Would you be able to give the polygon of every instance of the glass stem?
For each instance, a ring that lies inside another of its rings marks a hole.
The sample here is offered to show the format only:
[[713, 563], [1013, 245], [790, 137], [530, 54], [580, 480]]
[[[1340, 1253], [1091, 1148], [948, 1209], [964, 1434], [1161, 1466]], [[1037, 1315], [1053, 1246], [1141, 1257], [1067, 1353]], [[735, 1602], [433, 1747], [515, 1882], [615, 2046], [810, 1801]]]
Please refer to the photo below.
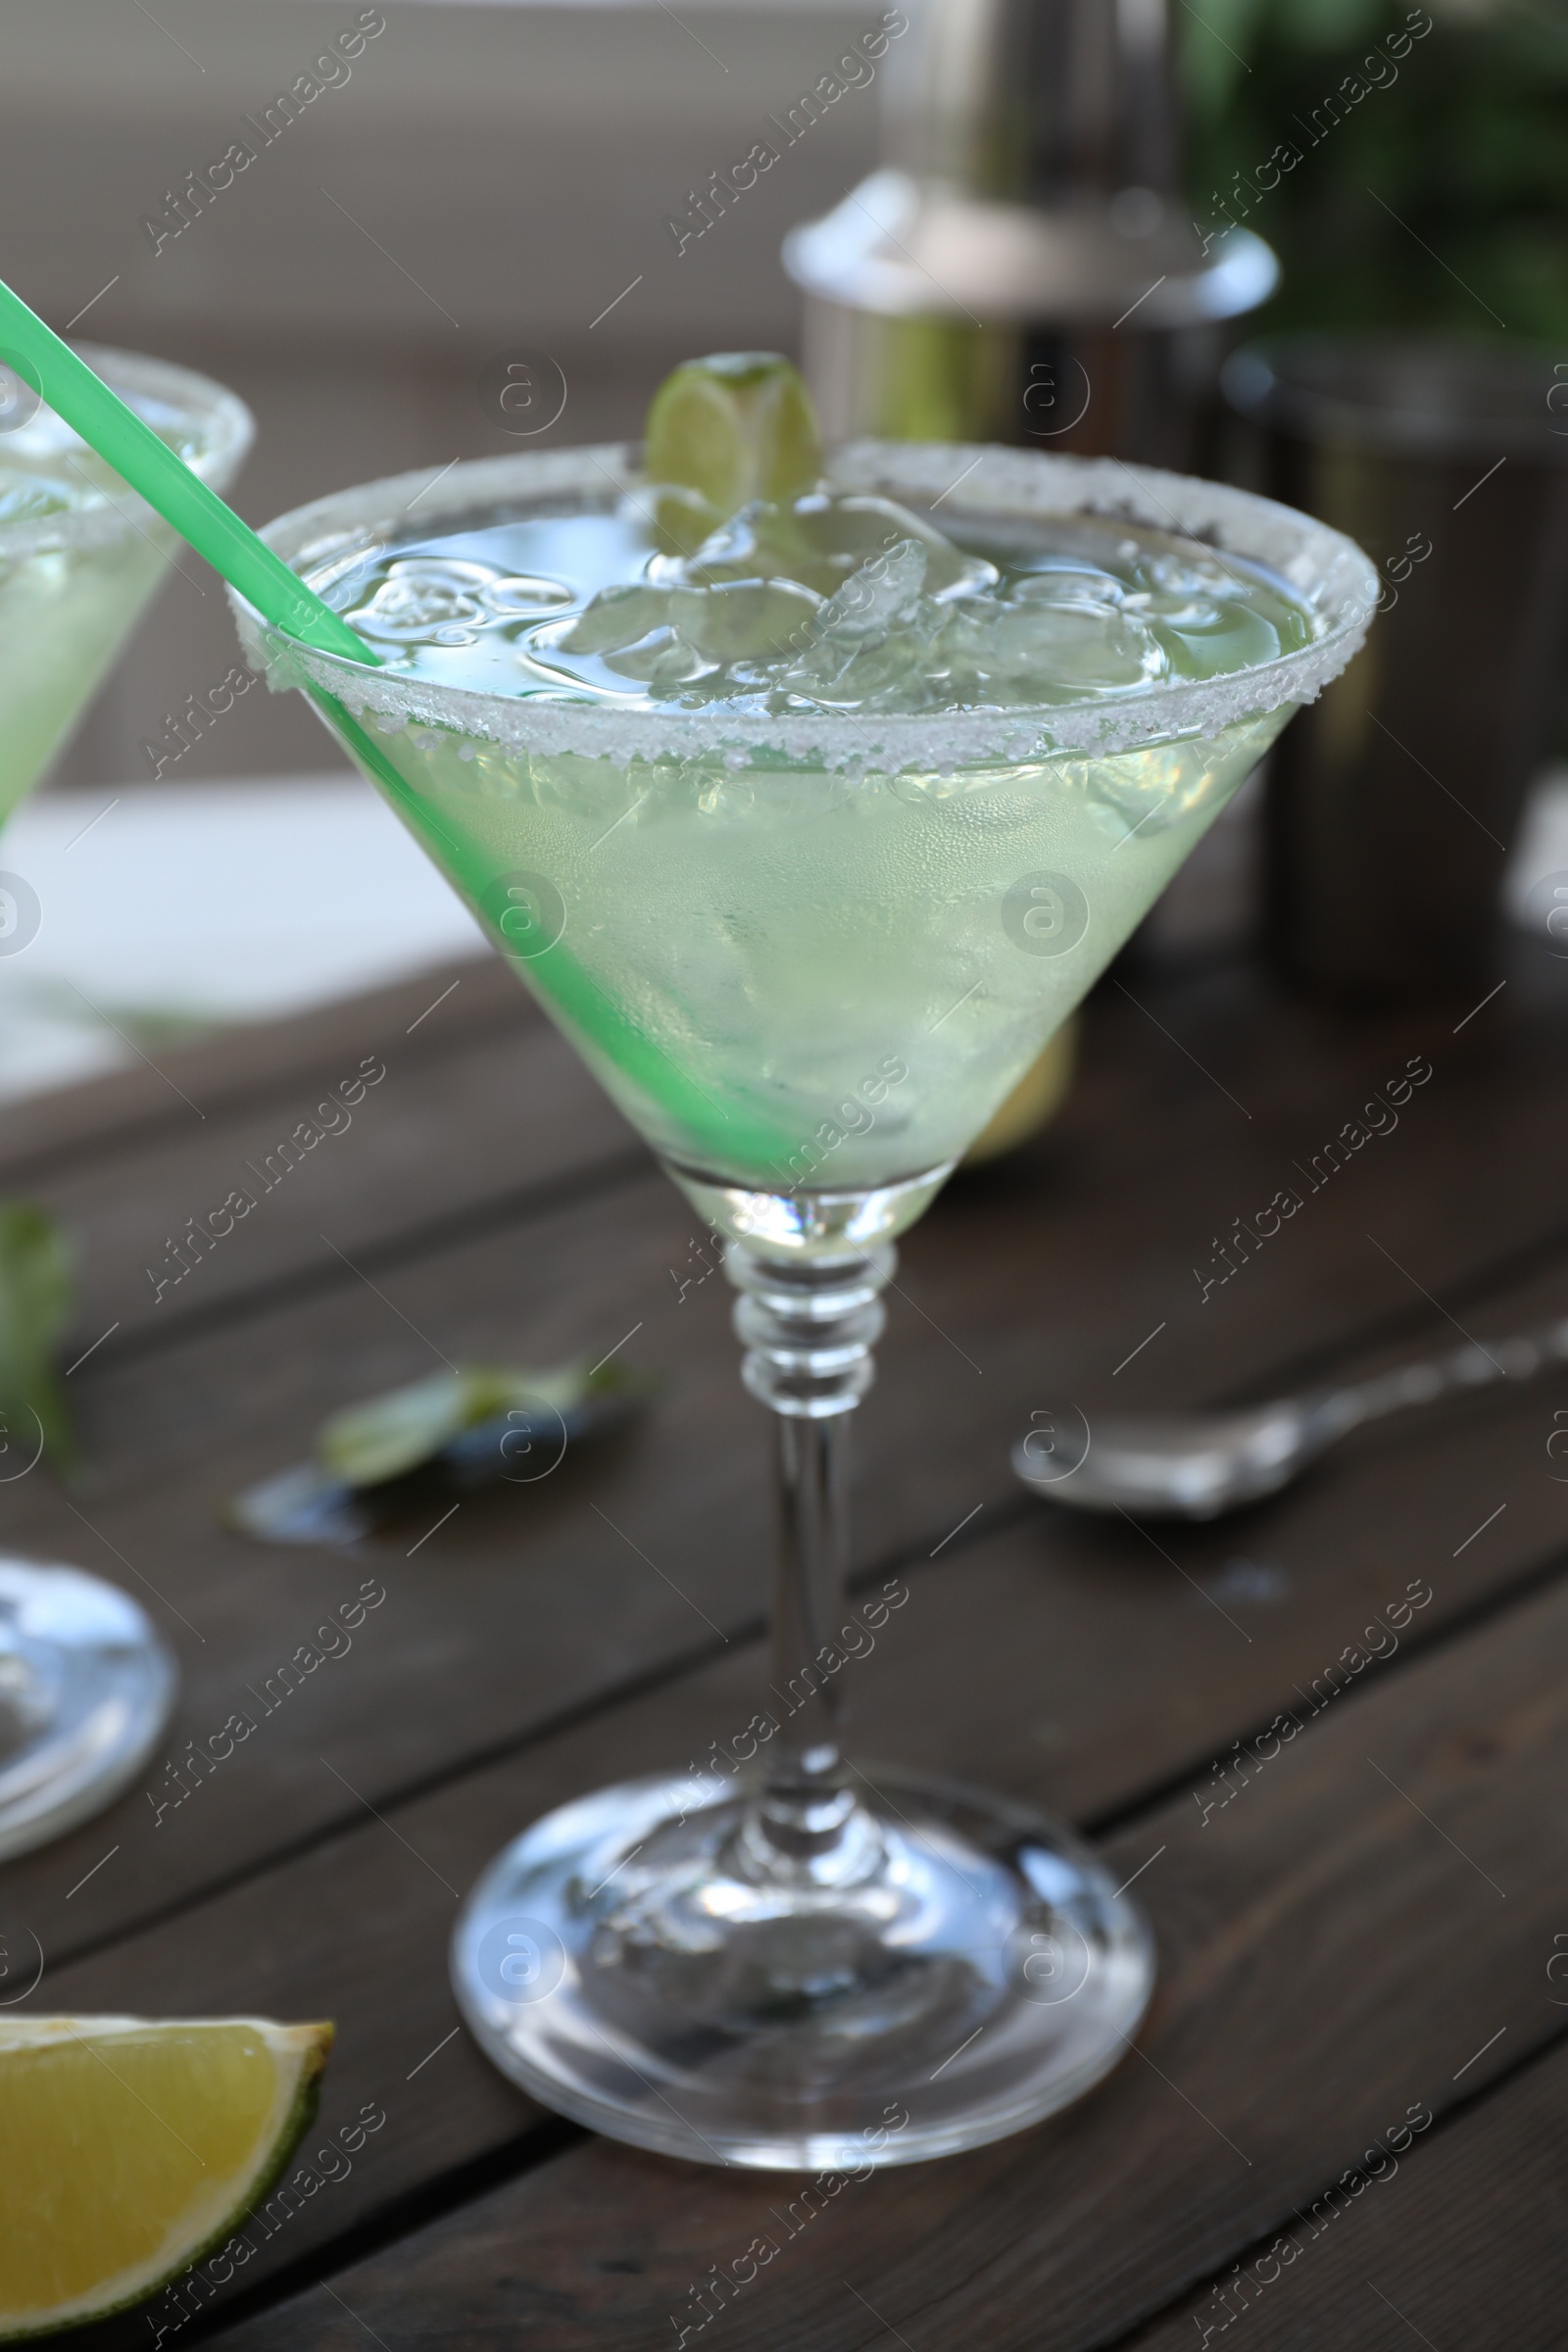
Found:
[[837, 1680], [822, 1671], [822, 1652], [838, 1630], [838, 1614], [848, 1564], [849, 1412], [811, 1418], [780, 1415], [776, 1428], [777, 1453], [778, 1540], [773, 1601], [773, 1695], [786, 1712], [769, 1749], [769, 1790], [781, 1799], [793, 1791], [805, 1798], [839, 1776], [841, 1701]]
[[839, 1744], [840, 1697], [833, 1660], [849, 1552], [848, 1501], [850, 1415], [875, 1377], [871, 1351], [886, 1320], [878, 1296], [897, 1263], [892, 1246], [827, 1258], [784, 1258], [733, 1242], [726, 1250], [726, 1273], [742, 1294], [734, 1309], [735, 1328], [744, 1345], [743, 1377], [749, 1390], [777, 1414], [779, 1528], [773, 1614], [773, 1733], [765, 1748], [749, 1839], [754, 1860], [784, 1875], [833, 1876], [833, 1864], [862, 1843]]

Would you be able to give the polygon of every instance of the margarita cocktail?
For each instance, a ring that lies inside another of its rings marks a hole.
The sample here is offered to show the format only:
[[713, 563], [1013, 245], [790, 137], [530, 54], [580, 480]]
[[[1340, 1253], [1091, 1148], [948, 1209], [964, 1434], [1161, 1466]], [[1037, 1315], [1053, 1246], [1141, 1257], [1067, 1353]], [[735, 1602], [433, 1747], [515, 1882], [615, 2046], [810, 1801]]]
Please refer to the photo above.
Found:
[[[170, 527], [33, 391], [25, 374], [0, 361], [0, 825], [58, 751], [168, 570], [178, 542]], [[173, 1658], [139, 1603], [86, 1572], [0, 1555], [0, 1859], [43, 1843], [107, 1805], [138, 1769], [163, 1730], [175, 1689]], [[220, 488], [235, 473], [253, 435], [250, 414], [233, 394], [190, 370], [121, 352], [84, 347], [82, 355], [196, 474]], [[25, 1475], [44, 1452], [39, 1415], [24, 1408], [0, 1430], [0, 1483]], [[23, 926], [31, 893], [0, 872], [0, 955], [24, 951], [36, 925]]]
[[[778, 1414], [783, 1520], [772, 1694], [733, 1747], [750, 1769], [632, 1783], [562, 1807], [499, 1855], [465, 1907], [452, 1957], [460, 2002], [489, 2054], [541, 2099], [602, 2130], [681, 2155], [782, 2168], [903, 2162], [997, 2137], [1076, 2098], [1120, 2057], [1150, 1996], [1153, 1948], [1141, 1912], [1070, 1834], [1010, 1803], [844, 1765], [835, 1714], [848, 1415], [868, 1387], [893, 1247], [1298, 706], [1340, 670], [1363, 637], [1378, 583], [1359, 550], [1308, 519], [1236, 491], [1127, 467], [1006, 451], [859, 444], [727, 501], [698, 465], [671, 466], [667, 431], [648, 466], [623, 448], [528, 455], [368, 486], [283, 517], [266, 536], [380, 656], [377, 669], [309, 651], [236, 605], [250, 656], [306, 690], [702, 1212], [726, 1236], [747, 1386]], [[760, 361], [707, 363], [717, 405], [769, 379]]]
[[[177, 541], [173, 533], [58, 416], [33, 399], [20, 377], [0, 369], [0, 823], [51, 760], [114, 661], [153, 592], [167, 575]], [[82, 355], [190, 466], [218, 489], [227, 485], [245, 455], [252, 433], [250, 415], [232, 393], [189, 370], [128, 354], [83, 346]]]

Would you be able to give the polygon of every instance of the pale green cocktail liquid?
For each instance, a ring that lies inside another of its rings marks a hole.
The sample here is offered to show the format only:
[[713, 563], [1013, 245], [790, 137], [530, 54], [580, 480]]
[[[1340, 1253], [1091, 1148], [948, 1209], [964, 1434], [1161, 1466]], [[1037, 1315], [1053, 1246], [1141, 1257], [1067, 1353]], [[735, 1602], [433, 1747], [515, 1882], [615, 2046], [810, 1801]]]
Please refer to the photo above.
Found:
[[1291, 713], [1286, 707], [1195, 738], [1102, 757], [1076, 752], [956, 770], [839, 760], [814, 765], [766, 751], [770, 715], [832, 713], [840, 745], [861, 716], [1113, 702], [1158, 682], [1243, 671], [1312, 641], [1316, 624], [1283, 583], [1257, 566], [1170, 536], [1083, 516], [1003, 530], [945, 514], [927, 523], [876, 500], [816, 500], [793, 517], [741, 517], [691, 561], [662, 555], [635, 503], [465, 516], [465, 527], [319, 565], [307, 576], [372, 642], [394, 677], [621, 711], [702, 710], [725, 749], [681, 759], [525, 750], [458, 725], [351, 721], [347, 740], [641, 1133], [671, 1162], [760, 1190], [877, 1187], [944, 1166], [961, 1153], [1132, 929]]
[[[0, 436], [0, 823], [40, 774], [116, 658], [153, 590], [167, 570], [174, 536], [134, 500], [123, 480], [47, 408], [39, 408], [27, 422]], [[136, 393], [131, 402], [166, 442], [189, 462], [203, 449], [201, 430], [167, 403]], [[108, 516], [119, 508], [113, 529], [84, 534], [75, 519], [93, 509]], [[139, 528], [122, 518], [134, 505]]]

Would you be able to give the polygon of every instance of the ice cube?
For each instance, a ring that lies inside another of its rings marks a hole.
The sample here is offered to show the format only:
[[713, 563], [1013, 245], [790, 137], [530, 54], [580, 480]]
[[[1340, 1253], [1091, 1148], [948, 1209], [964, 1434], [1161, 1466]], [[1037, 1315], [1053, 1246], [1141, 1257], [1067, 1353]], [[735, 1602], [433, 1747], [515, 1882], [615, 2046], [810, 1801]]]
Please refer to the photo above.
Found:
[[394, 562], [368, 600], [347, 616], [362, 633], [407, 644], [437, 641], [440, 630], [465, 624], [483, 625], [492, 618], [481, 602], [481, 592], [497, 574], [492, 566], [455, 560], [414, 558]]
[[1010, 593], [1012, 601], [1027, 604], [1119, 606], [1125, 594], [1123, 584], [1112, 574], [1089, 563], [1066, 559], [1043, 562], [1015, 583]]
[[35, 519], [80, 504], [80, 492], [72, 490], [66, 483], [53, 481], [41, 475], [0, 475], [0, 523]]
[[792, 582], [777, 579], [745, 581], [671, 593], [671, 620], [683, 638], [709, 660], [723, 665], [742, 663], [755, 668], [775, 667], [798, 654], [811, 641], [821, 602], [810, 590]]
[[879, 640], [917, 618], [927, 573], [928, 550], [915, 539], [906, 538], [863, 563], [821, 609], [813, 634], [818, 645], [852, 648]]
[[481, 593], [485, 606], [505, 619], [533, 615], [568, 605], [573, 601], [573, 591], [562, 582], [535, 575], [512, 575], [487, 581]]
[[983, 558], [960, 552], [930, 522], [890, 500], [868, 495], [815, 492], [787, 503], [752, 502], [706, 539], [691, 559], [657, 556], [649, 566], [650, 577], [663, 584], [704, 584], [756, 579], [787, 579], [828, 598], [868, 562], [907, 540], [923, 545], [927, 553], [926, 591], [945, 596], [990, 586], [999, 577], [994, 566]]
[[997, 604], [970, 599], [954, 612], [938, 649], [950, 667], [951, 693], [960, 702], [1031, 706], [1132, 691], [1165, 675], [1169, 666], [1166, 651], [1150, 625], [1117, 605], [1083, 596], [1049, 602], [1038, 597]]
[[633, 584], [612, 586], [600, 591], [558, 641], [560, 650], [568, 654], [600, 655], [633, 646], [667, 621], [670, 600], [667, 590]]
[[921, 542], [906, 539], [861, 565], [815, 615], [809, 647], [777, 682], [783, 692], [832, 707], [888, 708], [893, 703], [917, 710], [930, 699], [926, 671], [929, 649], [948, 616], [948, 609], [923, 593], [928, 552]]
[[972, 592], [994, 584], [1000, 575], [988, 560], [959, 551], [933, 523], [893, 501], [873, 495], [839, 495], [816, 493], [795, 502], [796, 529], [820, 563], [837, 566], [840, 580], [901, 544], [912, 541], [923, 547], [927, 558], [923, 585], [926, 594], [934, 596]]
[[1212, 603], [1196, 612], [1188, 609], [1172, 616], [1152, 618], [1152, 630], [1167, 648], [1174, 672], [1183, 677], [1205, 678], [1252, 667], [1276, 659], [1282, 650], [1279, 632], [1264, 615], [1236, 602]]
[[656, 691], [686, 685], [700, 678], [713, 674], [720, 665], [705, 659], [689, 641], [671, 626], [657, 627], [633, 645], [611, 650], [602, 657], [608, 668], [624, 677], [640, 681]]

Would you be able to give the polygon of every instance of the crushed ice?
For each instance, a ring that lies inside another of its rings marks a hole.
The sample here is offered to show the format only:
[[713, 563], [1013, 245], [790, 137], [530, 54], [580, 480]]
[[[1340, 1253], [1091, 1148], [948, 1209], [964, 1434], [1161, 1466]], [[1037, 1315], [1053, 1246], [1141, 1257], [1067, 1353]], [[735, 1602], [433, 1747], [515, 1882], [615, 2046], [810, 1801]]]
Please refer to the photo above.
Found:
[[524, 676], [523, 690], [694, 710], [724, 706], [785, 715], [815, 710], [916, 714], [976, 709], [1031, 709], [1134, 695], [1165, 680], [1206, 678], [1255, 666], [1309, 636], [1309, 623], [1271, 587], [1201, 548], [1078, 524], [1054, 552], [1010, 540], [997, 562], [956, 546], [930, 519], [879, 495], [817, 491], [788, 503], [748, 505], [688, 555], [665, 543], [644, 563], [641, 575], [606, 586], [579, 608], [564, 583], [435, 551], [396, 556], [357, 582], [349, 620], [407, 662], [419, 648], [450, 652], [501, 631]]
[[904, 711], [1042, 706], [1129, 695], [1171, 677], [1204, 677], [1252, 665], [1283, 650], [1280, 631], [1259, 605], [1259, 583], [1200, 549], [1174, 551], [1138, 539], [1107, 540], [1104, 562], [1089, 554], [1021, 551], [1008, 570], [955, 546], [931, 521], [883, 497], [816, 492], [786, 505], [752, 504], [716, 530], [691, 555], [656, 553], [639, 581], [603, 589], [575, 618], [533, 630], [525, 645], [530, 665], [600, 692], [634, 692], [688, 708], [741, 702], [781, 713], [809, 710]]

